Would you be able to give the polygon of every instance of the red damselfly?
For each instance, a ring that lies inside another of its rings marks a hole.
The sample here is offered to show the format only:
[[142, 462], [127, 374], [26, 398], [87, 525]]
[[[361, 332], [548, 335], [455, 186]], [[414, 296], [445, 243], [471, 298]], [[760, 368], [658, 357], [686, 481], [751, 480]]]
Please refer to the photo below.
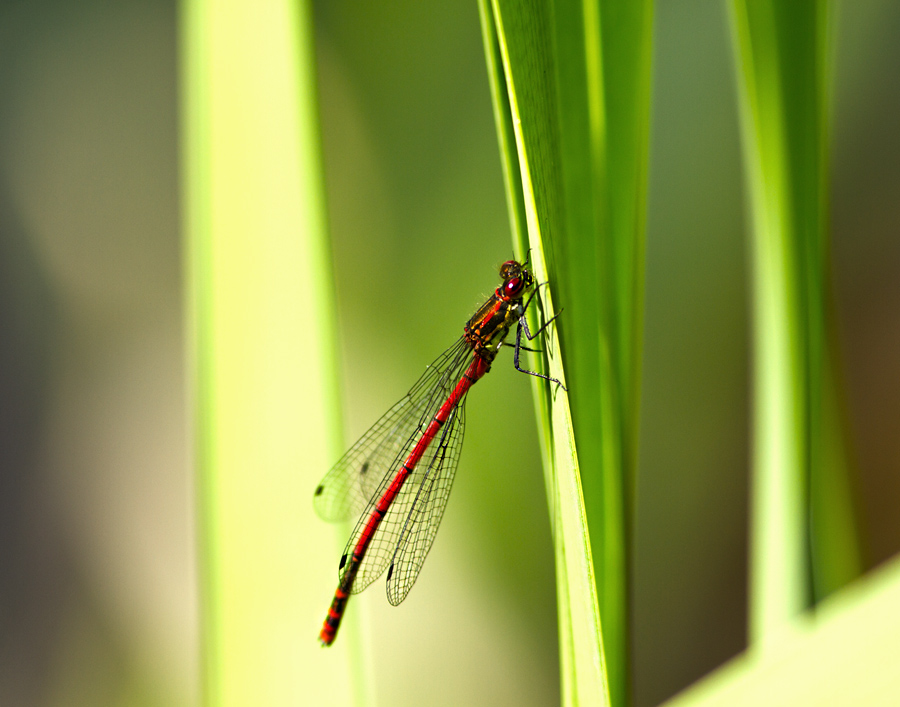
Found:
[[[459, 459], [465, 424], [464, 406], [469, 388], [490, 370], [490, 366], [503, 344], [514, 348], [514, 365], [518, 371], [562, 385], [561, 381], [521, 367], [519, 360], [523, 339], [533, 340], [556, 318], [556, 314], [532, 334], [524, 316], [538, 289], [528, 265], [511, 260], [500, 266], [501, 284], [466, 324], [463, 336], [430, 366], [409, 392], [361, 437], [326, 475], [314, 494], [314, 505], [319, 517], [331, 522], [360, 516], [339, 563], [339, 584], [318, 639], [329, 646], [334, 640], [350, 595], [362, 591], [387, 569], [387, 597], [392, 606], [401, 603], [415, 581], [432, 544], [445, 509]], [[504, 343], [513, 325], [516, 329], [515, 345]]]

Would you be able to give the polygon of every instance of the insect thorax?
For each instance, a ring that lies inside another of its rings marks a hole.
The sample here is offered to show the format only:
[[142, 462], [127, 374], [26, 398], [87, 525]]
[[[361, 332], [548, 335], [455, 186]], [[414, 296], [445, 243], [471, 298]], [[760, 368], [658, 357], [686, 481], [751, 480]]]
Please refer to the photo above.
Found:
[[521, 305], [517, 303], [505, 302], [493, 296], [479, 310], [466, 325], [466, 338], [471, 344], [475, 353], [489, 362], [495, 358], [501, 345], [520, 315]]

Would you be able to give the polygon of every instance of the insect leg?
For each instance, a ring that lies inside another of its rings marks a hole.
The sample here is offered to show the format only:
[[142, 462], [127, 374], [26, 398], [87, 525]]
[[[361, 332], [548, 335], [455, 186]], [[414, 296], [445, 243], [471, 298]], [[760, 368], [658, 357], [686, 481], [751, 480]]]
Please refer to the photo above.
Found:
[[564, 390], [567, 390], [560, 381], [547, 375], [525, 369], [519, 366], [520, 351], [524, 348], [521, 343], [523, 330], [529, 340], [535, 338], [552, 320], [556, 318], [557, 314], [550, 320], [539, 330], [535, 332], [533, 336], [529, 334], [528, 327], [524, 315], [520, 319], [517, 327], [514, 357], [514, 365], [517, 371], [547, 380], [556, 384]]

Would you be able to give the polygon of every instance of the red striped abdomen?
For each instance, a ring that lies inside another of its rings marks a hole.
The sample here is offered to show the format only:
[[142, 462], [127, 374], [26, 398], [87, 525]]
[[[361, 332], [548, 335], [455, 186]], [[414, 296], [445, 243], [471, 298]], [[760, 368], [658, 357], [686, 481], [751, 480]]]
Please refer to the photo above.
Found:
[[334, 640], [357, 574], [369, 545], [381, 522], [386, 515], [401, 489], [420, 461], [440, 429], [474, 383], [482, 377], [490, 368], [490, 361], [476, 354], [472, 362], [449, 396], [439, 409], [385, 492], [379, 500], [370, 514], [365, 527], [348, 560], [346, 554], [342, 559], [342, 566], [345, 561], [350, 563], [338, 587], [318, 639], [325, 645], [330, 645]]

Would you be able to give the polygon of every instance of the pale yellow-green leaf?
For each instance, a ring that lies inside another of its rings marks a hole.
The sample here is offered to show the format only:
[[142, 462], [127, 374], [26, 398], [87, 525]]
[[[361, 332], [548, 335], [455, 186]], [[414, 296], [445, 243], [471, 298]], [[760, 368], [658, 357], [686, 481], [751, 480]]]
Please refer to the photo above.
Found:
[[815, 612], [794, 623], [781, 642], [765, 650], [749, 650], [666, 703], [666, 707], [736, 707], [765, 705], [791, 707], [806, 705], [818, 707], [861, 705], [868, 707], [887, 707], [900, 704], [900, 640], [900, 560], [894, 560], [860, 579], [821, 603]]
[[332, 286], [326, 242], [309, 10], [306, 4], [285, 0], [221, 3], [191, 0], [184, 4], [182, 17], [184, 201], [191, 360], [201, 593], [203, 700], [209, 707], [258, 705], [353, 704], [363, 692], [349, 667], [354, 631], [348, 626], [339, 645], [324, 651], [315, 640], [336, 582], [335, 537], [312, 513], [311, 494], [321, 474], [338, 455]]

